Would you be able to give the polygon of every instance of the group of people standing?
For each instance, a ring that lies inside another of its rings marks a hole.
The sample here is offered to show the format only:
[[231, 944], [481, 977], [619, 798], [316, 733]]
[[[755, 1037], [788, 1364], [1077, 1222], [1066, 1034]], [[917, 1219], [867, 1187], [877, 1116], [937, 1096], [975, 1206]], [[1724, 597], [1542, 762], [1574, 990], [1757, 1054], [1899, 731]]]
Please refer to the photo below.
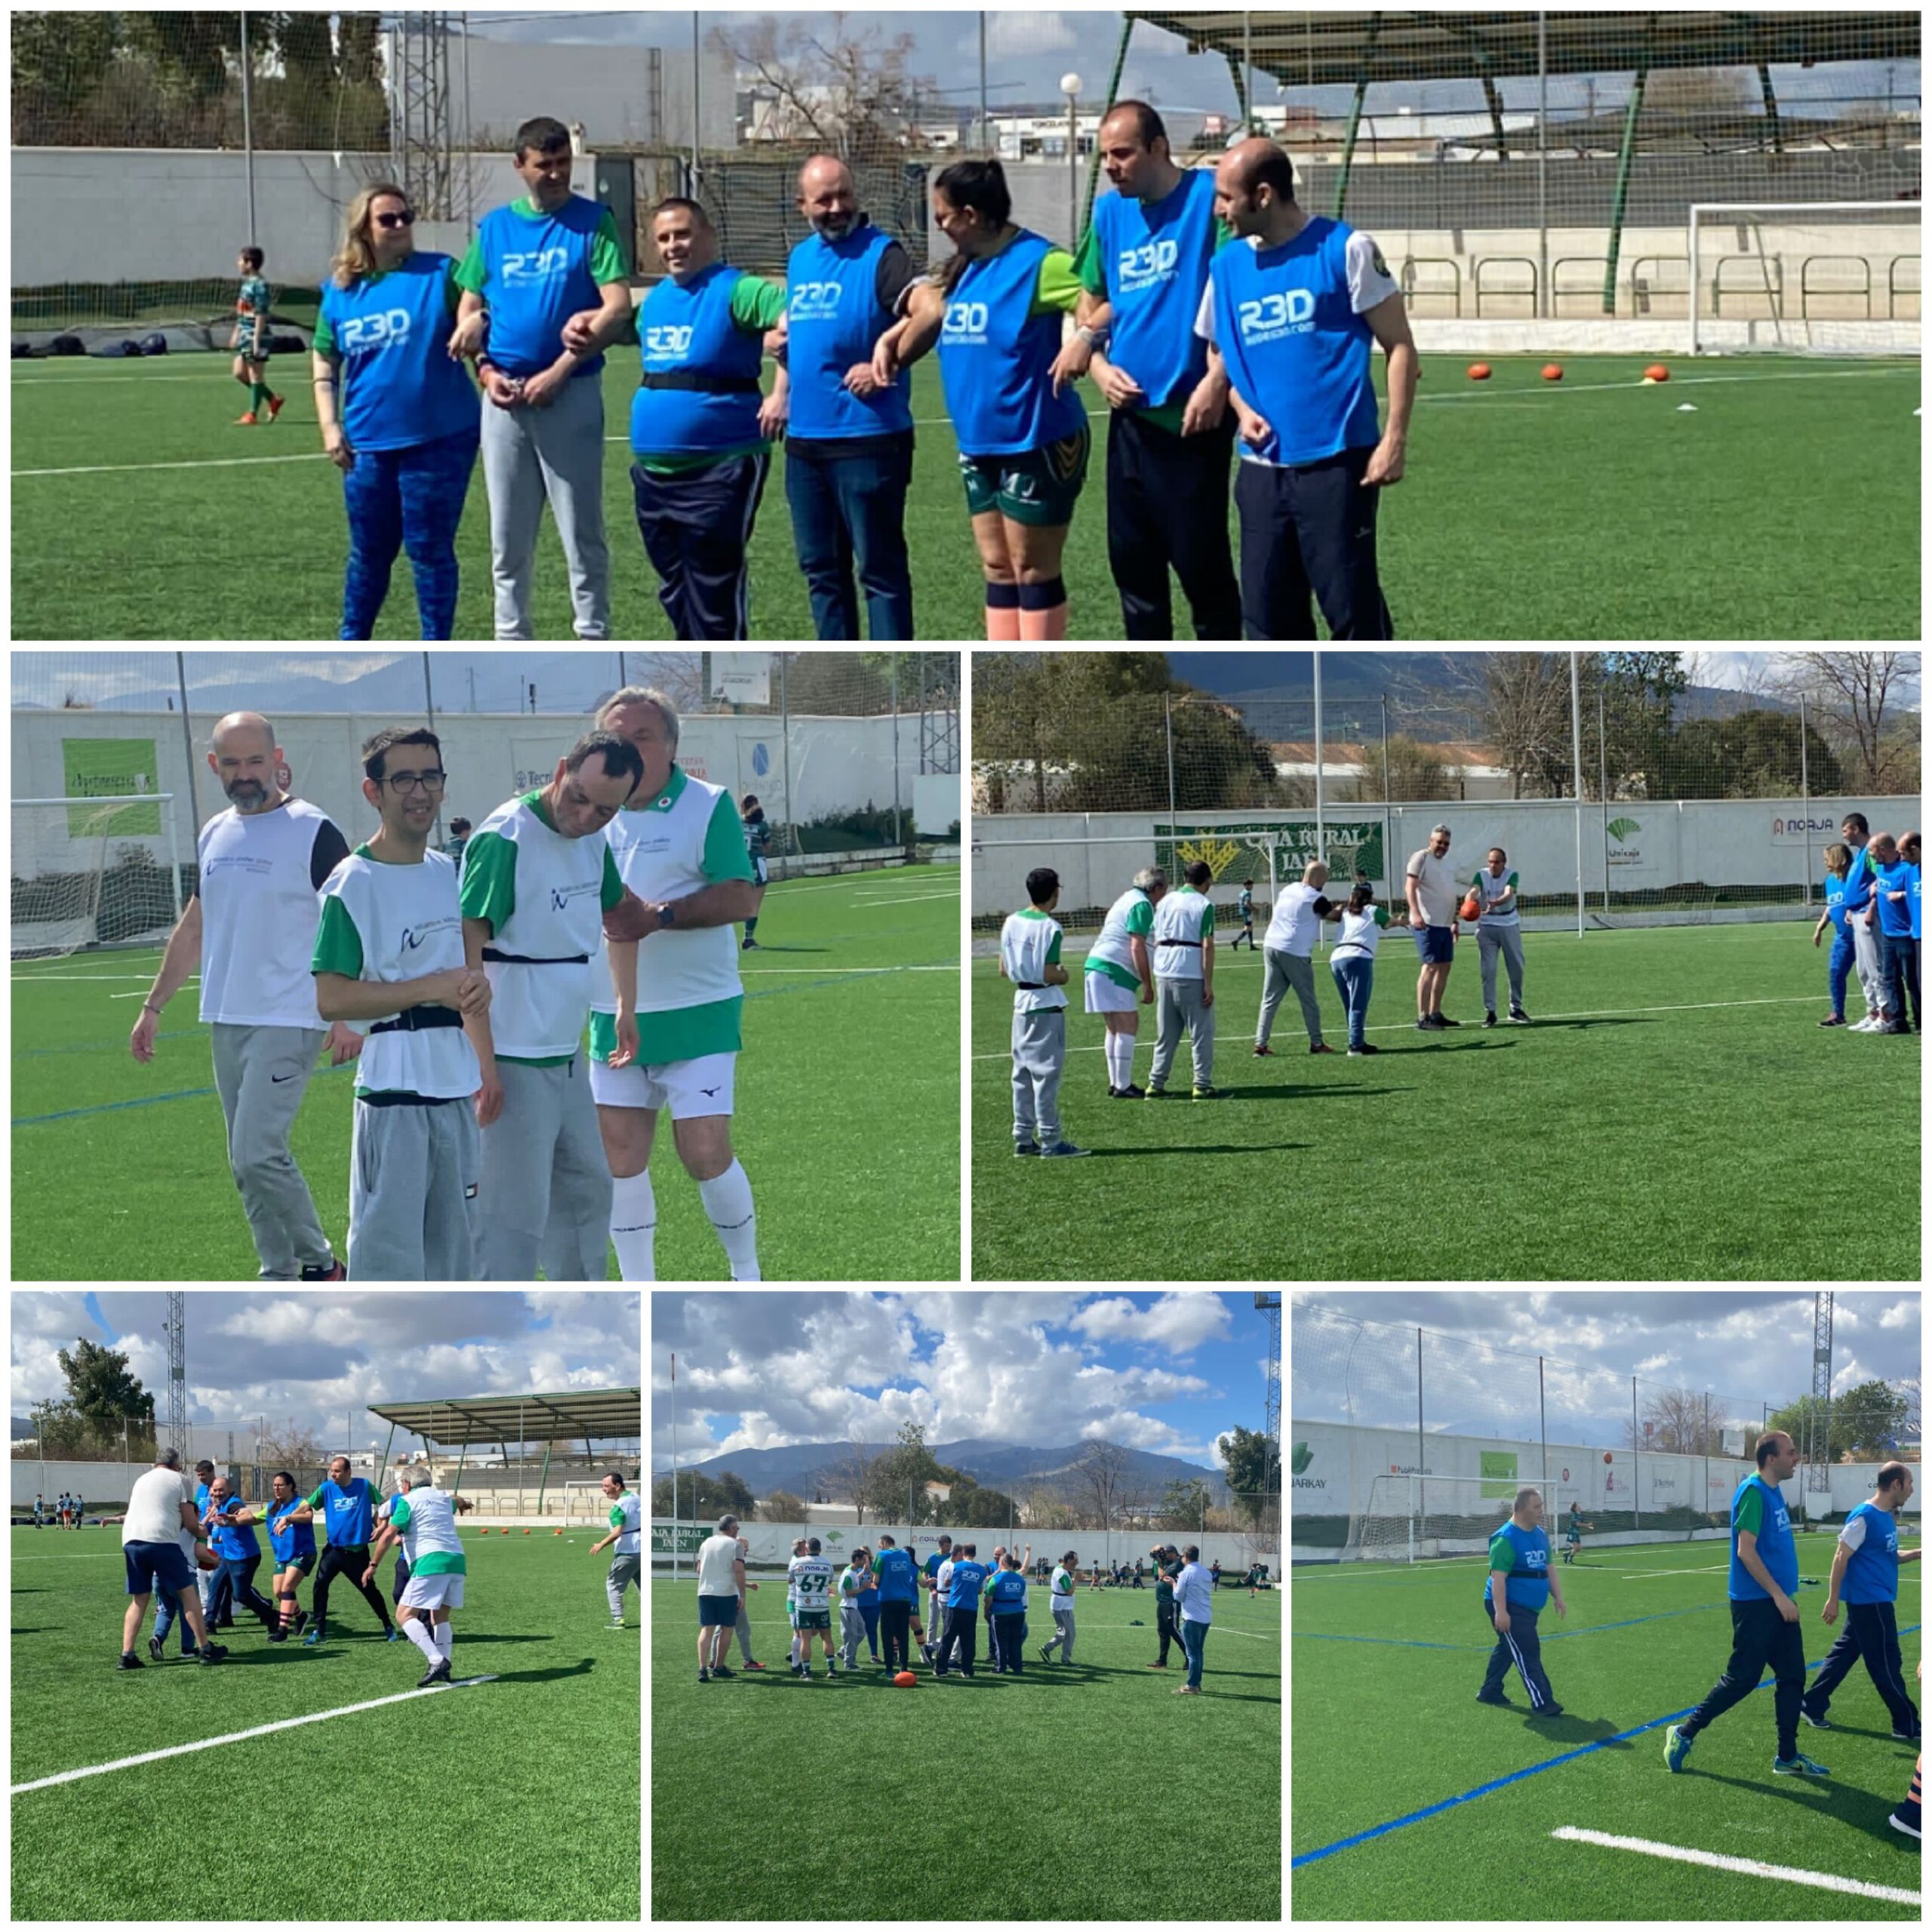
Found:
[[[1369, 238], [1298, 206], [1289, 157], [1270, 140], [1240, 141], [1211, 170], [1180, 168], [1152, 106], [1122, 101], [1101, 125], [1100, 155], [1117, 192], [1100, 200], [1076, 256], [1019, 223], [999, 162], [962, 159], [934, 177], [931, 214], [955, 253], [928, 273], [867, 216], [847, 163], [822, 154], [801, 170], [797, 204], [811, 232], [792, 251], [782, 285], [725, 262], [710, 214], [689, 196], [666, 197], [650, 217], [663, 278], [635, 291], [609, 209], [572, 191], [573, 143], [562, 122], [537, 116], [517, 129], [511, 162], [528, 192], [485, 217], [462, 260], [415, 245], [416, 210], [394, 182], [369, 183], [351, 202], [312, 340], [315, 405], [325, 451], [342, 472], [349, 537], [340, 636], [370, 637], [399, 553], [410, 558], [424, 638], [452, 635], [459, 579], [454, 540], [478, 454], [488, 496], [496, 638], [531, 638], [534, 557], [546, 503], [565, 555], [576, 637], [611, 637], [611, 562], [603, 506], [604, 355], [635, 324], [642, 368], [629, 414], [635, 515], [666, 617], [681, 640], [742, 640], [750, 635], [749, 549], [780, 438], [795, 553], [820, 639], [886, 638], [916, 635], [906, 515], [915, 440], [906, 370], [936, 352], [981, 574], [988, 638], [1051, 641], [1069, 635], [1063, 558], [1093, 439], [1078, 380], [1090, 378], [1108, 405], [1107, 550], [1128, 638], [1172, 637], [1171, 571], [1201, 638], [1313, 638], [1317, 605], [1336, 638], [1392, 637], [1376, 562], [1377, 497], [1402, 476], [1418, 367], [1400, 292]], [[251, 395], [248, 422], [281, 407], [267, 382], [268, 295], [255, 249], [245, 259], [235, 373]], [[1382, 428], [1371, 372], [1377, 343], [1389, 361], [1389, 422]], [[1228, 538], [1229, 472], [1238, 455], [1238, 576]]]
[[[1922, 1030], [1919, 965], [1921, 936], [1921, 844], [1918, 832], [1871, 834], [1866, 815], [1851, 811], [1841, 822], [1841, 840], [1825, 848], [1824, 909], [1812, 933], [1814, 946], [1833, 934], [1827, 972], [1830, 1011], [1818, 1024], [1853, 1032], [1900, 1034]], [[1846, 1019], [1847, 991], [1855, 974], [1866, 1008], [1862, 1018]]]

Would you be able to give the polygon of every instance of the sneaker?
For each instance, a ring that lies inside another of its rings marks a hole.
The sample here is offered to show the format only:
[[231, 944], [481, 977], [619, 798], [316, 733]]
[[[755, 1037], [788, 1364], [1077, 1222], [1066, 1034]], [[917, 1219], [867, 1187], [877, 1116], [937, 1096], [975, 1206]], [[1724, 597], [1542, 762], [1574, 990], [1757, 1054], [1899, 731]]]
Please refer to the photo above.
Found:
[[325, 1639], [325, 1626], [318, 1623], [314, 1628], [309, 1630], [303, 1639], [303, 1647], [318, 1647]]
[[1311, 1045], [1309, 1054], [1312, 1056], [1335, 1054], [1336, 1050], [1324, 1042], [1317, 1042]]
[[1364, 1057], [1377, 1055], [1382, 1051], [1380, 1048], [1372, 1044], [1365, 1043], [1359, 1047], [1352, 1047], [1347, 1050], [1349, 1057]]
[[1847, 1024], [1847, 1030], [1858, 1032], [1867, 1032], [1872, 1029], [1872, 1016], [1868, 1014], [1862, 1020]]
[[1272, 1048], [1264, 1044], [1257, 1044], [1252, 1050], [1252, 1056], [1255, 1057], [1275, 1057]]
[[1480, 1704], [1505, 1708], [1513, 1708], [1509, 1699], [1500, 1692], [1489, 1696], [1478, 1693], [1475, 1700]]
[[1917, 1728], [1907, 1734], [1894, 1728], [1890, 1734], [1894, 1741], [1917, 1744], [1921, 1741], [1921, 1731]]
[[278, 417], [286, 401], [286, 398], [279, 395], [271, 394], [268, 404], [269, 421], [272, 423]]
[[1494, 1010], [1487, 1010], [1481, 1025], [1484, 1029], [1494, 1029], [1497, 1025], [1497, 1017]]
[[1219, 1097], [1219, 1091], [1210, 1085], [1195, 1085], [1192, 1091], [1192, 1099], [1197, 1102]]
[[715, 1678], [729, 1678], [734, 1677], [736, 1673], [722, 1664], [712, 1667], [712, 1674]]
[[161, 1639], [151, 1635], [147, 1641], [147, 1647], [149, 1657], [158, 1665], [164, 1661], [164, 1651]]
[[1844, 1028], [1847, 1023], [1842, 1015], [1835, 1014], [1820, 1020], [1817, 1023], [1820, 1028]]
[[752, 950], [763, 949], [761, 943], [754, 939], [748, 938], [741, 942], [741, 950]]
[[1917, 1803], [1907, 1800], [1889, 1817], [1887, 1822], [1894, 1829], [1915, 1840], [1921, 1839], [1920, 1807]]
[[1085, 1156], [1093, 1151], [1081, 1148], [1063, 1138], [1041, 1148], [1039, 1152], [1042, 1158], [1066, 1158]]
[[1185, 1684], [1175, 1687], [1171, 1694], [1177, 1697], [1191, 1697], [1201, 1694], [1198, 1688]]
[[1146, 1091], [1140, 1087], [1131, 1084], [1124, 1087], [1109, 1089], [1109, 1097], [1124, 1100], [1142, 1099], [1146, 1097]]
[[392, 1623], [386, 1626], [385, 1641], [389, 1643], [408, 1641], [399, 1628]]
[[1829, 1721], [1822, 1715], [1814, 1715], [1801, 1703], [1800, 1715], [1806, 1723], [1817, 1728], [1829, 1729], [1832, 1727]]
[[761, 1661], [746, 1660], [742, 1667], [747, 1670], [763, 1671], [766, 1667]]
[[1541, 1711], [1531, 1713], [1535, 1717], [1547, 1718], [1559, 1717], [1565, 1714], [1564, 1707], [1559, 1703], [1552, 1703]]
[[1508, 1018], [1510, 1023], [1518, 1025], [1527, 1025], [1531, 1023], [1531, 1017], [1523, 1008], [1513, 1004], [1509, 1011]]
[[123, 1671], [137, 1670], [146, 1667], [139, 1657], [132, 1651], [122, 1653], [118, 1660], [116, 1668]]
[[1438, 1016], [1426, 1016], [1418, 1019], [1415, 1023], [1415, 1029], [1426, 1032], [1441, 1030], [1444, 1023]]
[[1148, 1087], [1143, 1090], [1143, 1097], [1148, 1100], [1166, 1097], [1166, 1091], [1164, 1086], [1150, 1082]]
[[1463, 1023], [1460, 1021], [1438, 1014], [1434, 1017], [1438, 1024], [1444, 1028], [1451, 1028], [1458, 1027]]
[[448, 1684], [451, 1681], [451, 1668], [449, 1659], [439, 1659], [419, 1681], [417, 1688], [427, 1688], [438, 1684]]
[[709, 1672], [703, 1668], [700, 1668], [698, 1673], [698, 1680], [701, 1684], [709, 1681]]
[[206, 1644], [198, 1650], [195, 1654], [198, 1663], [205, 1665], [219, 1663], [229, 1655], [227, 1647], [217, 1644]]
[[1694, 1740], [1683, 1734], [1680, 1726], [1672, 1725], [1666, 1730], [1664, 1749], [1664, 1761], [1668, 1769], [1674, 1773], [1681, 1772]]
[[1801, 1775], [1829, 1777], [1829, 1769], [1801, 1752], [1795, 1752], [1791, 1758], [1774, 1758], [1772, 1768], [1775, 1774], [1789, 1776]]
[[300, 1278], [304, 1282], [342, 1281], [349, 1279], [346, 1265], [338, 1257], [327, 1266], [307, 1265], [302, 1269]]
[[1041, 1147], [1037, 1141], [1015, 1141], [1013, 1151], [1017, 1157], [1036, 1156], [1041, 1153]]
[[258, 417], [252, 410], [245, 412], [235, 420], [235, 426], [256, 426]]

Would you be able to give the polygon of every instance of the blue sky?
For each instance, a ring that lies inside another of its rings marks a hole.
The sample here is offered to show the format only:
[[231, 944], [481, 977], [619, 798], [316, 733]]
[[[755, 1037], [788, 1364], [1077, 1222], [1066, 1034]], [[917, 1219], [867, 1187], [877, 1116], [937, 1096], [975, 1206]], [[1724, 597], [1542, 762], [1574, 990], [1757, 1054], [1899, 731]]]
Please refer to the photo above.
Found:
[[[240, 1427], [266, 1415], [272, 1430], [294, 1422], [336, 1447], [349, 1429], [353, 1447], [366, 1447], [371, 1425], [366, 1404], [391, 1400], [638, 1386], [641, 1300], [635, 1291], [471, 1291], [303, 1294], [244, 1289], [189, 1292], [185, 1300], [190, 1425]], [[168, 1383], [164, 1294], [146, 1291], [19, 1292], [11, 1295], [11, 1408], [15, 1419], [66, 1392], [57, 1355], [82, 1338], [120, 1351], [165, 1415]]]
[[735, 1451], [848, 1439], [856, 1429], [872, 1443], [890, 1443], [905, 1420], [922, 1423], [928, 1444], [979, 1438], [1044, 1447], [1103, 1438], [1215, 1468], [1214, 1439], [1238, 1425], [1260, 1429], [1268, 1329], [1248, 1293], [864, 1292], [657, 1294], [652, 1300], [651, 1451], [654, 1471], [671, 1466], [670, 1354], [677, 1353], [677, 1453], [679, 1467]]

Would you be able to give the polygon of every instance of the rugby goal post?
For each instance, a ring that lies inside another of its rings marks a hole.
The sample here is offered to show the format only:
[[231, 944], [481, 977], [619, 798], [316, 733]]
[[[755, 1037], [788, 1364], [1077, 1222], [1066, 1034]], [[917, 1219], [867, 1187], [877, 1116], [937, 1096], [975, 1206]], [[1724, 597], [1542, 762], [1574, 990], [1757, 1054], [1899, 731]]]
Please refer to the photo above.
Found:
[[126, 796], [15, 799], [12, 802], [11, 957], [15, 961], [61, 958], [97, 947], [151, 945], [163, 941], [182, 913], [181, 877], [173, 794], [144, 793]]
[[591, 1480], [567, 1480], [563, 1486], [563, 1519], [565, 1527], [608, 1527], [610, 1501], [601, 1491], [601, 1478]]

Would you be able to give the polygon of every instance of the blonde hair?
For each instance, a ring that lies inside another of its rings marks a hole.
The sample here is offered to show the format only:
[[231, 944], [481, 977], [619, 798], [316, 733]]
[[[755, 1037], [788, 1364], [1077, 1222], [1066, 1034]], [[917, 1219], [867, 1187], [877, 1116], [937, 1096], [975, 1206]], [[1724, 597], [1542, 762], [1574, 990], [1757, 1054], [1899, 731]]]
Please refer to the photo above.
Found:
[[1833, 842], [1825, 845], [1823, 856], [1829, 871], [1834, 875], [1842, 877], [1848, 873], [1851, 857], [1850, 849], [1841, 842]]
[[401, 188], [392, 182], [384, 180], [365, 184], [352, 198], [346, 214], [344, 241], [331, 262], [330, 277], [337, 288], [344, 289], [375, 272], [375, 248], [371, 232], [371, 211], [374, 201], [384, 197], [395, 198], [408, 207], [408, 198]]

